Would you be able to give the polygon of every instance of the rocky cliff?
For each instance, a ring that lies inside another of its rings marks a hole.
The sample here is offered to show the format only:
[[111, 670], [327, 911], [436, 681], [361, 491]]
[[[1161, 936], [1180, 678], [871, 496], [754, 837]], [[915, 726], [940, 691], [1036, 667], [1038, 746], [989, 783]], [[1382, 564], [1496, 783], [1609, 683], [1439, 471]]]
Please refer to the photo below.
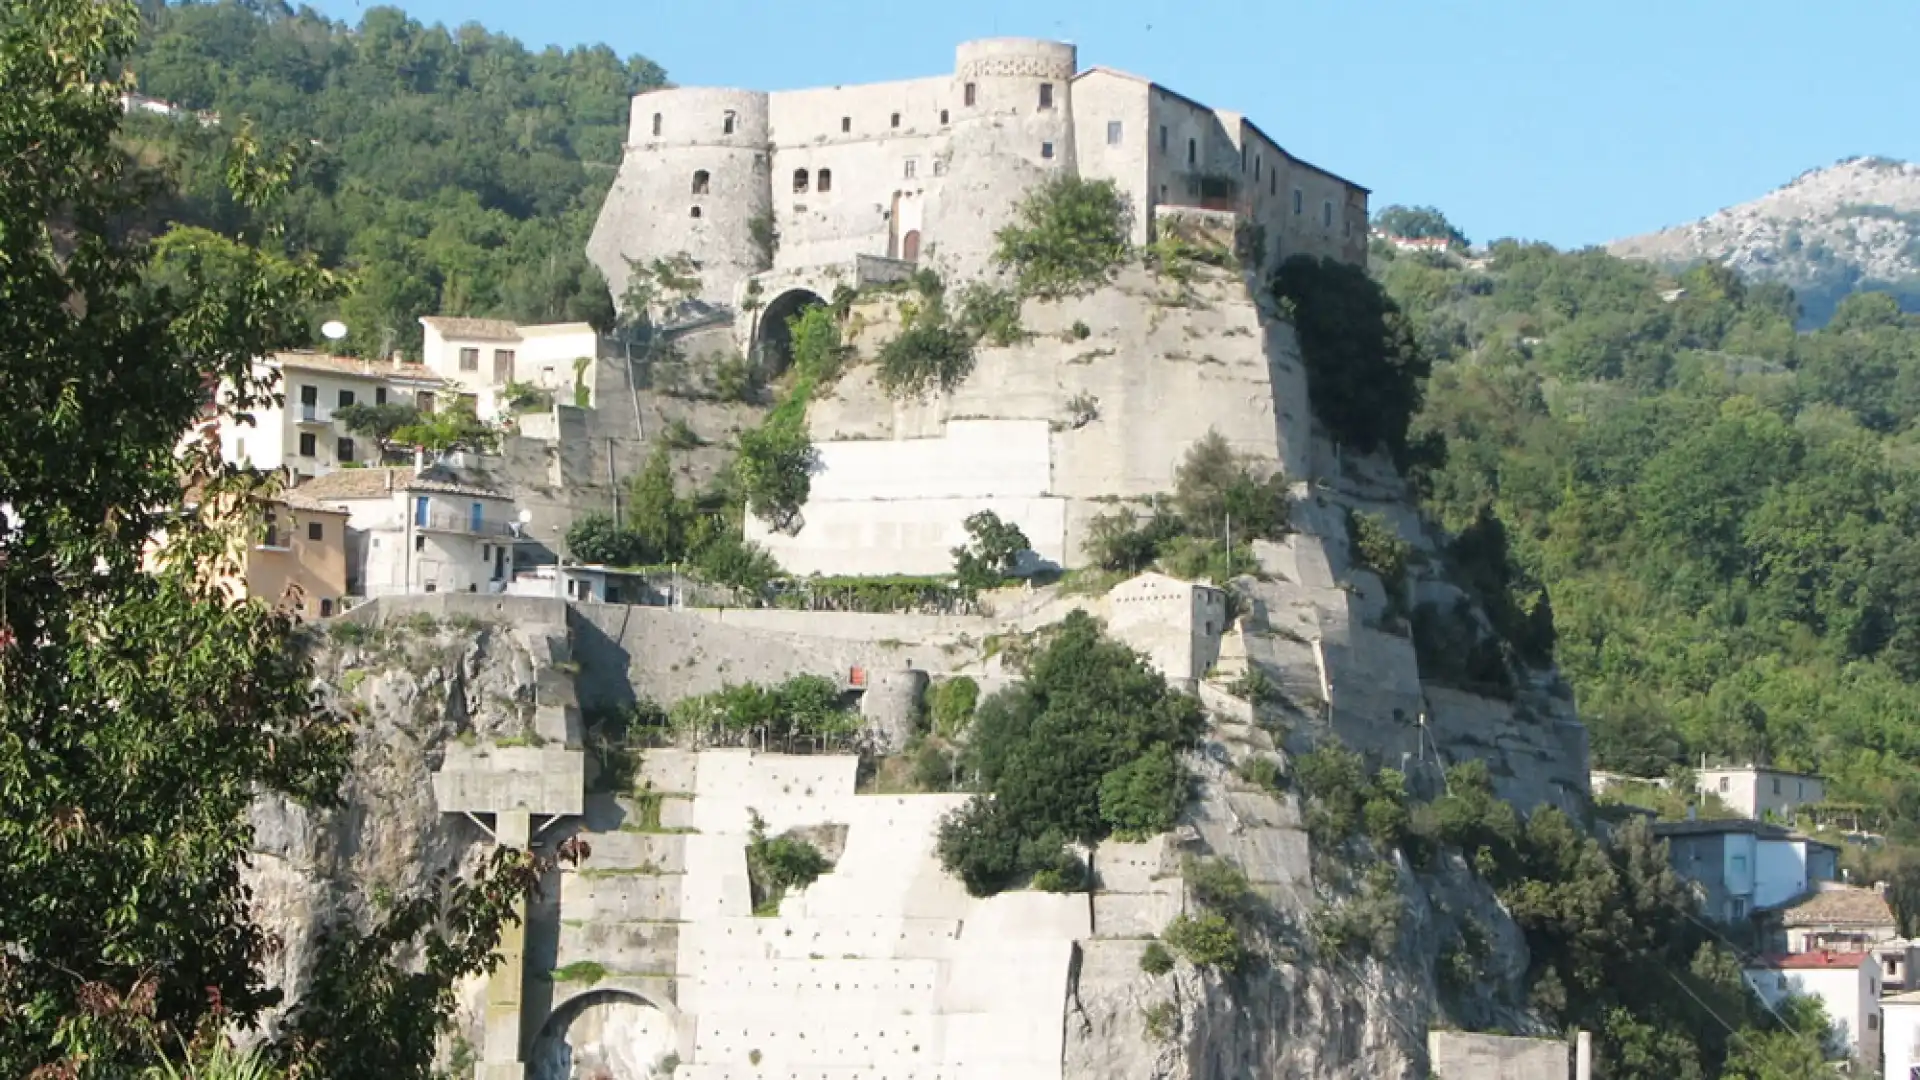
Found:
[[1785, 282], [1799, 291], [1811, 322], [1822, 323], [1840, 296], [1856, 288], [1890, 288], [1908, 297], [1910, 307], [1920, 302], [1920, 187], [1920, 165], [1864, 156], [1810, 171], [1764, 196], [1717, 212], [1698, 221], [1611, 243], [1613, 254], [1679, 265], [1705, 260], [1721, 261], [1755, 279]]
[[[730, 750], [648, 749], [630, 779], [587, 770], [584, 810], [534, 821], [536, 847], [579, 836], [592, 855], [556, 877], [529, 909], [516, 1028], [489, 1040], [477, 984], [447, 1064], [480, 1076], [754, 1078], [825, 1074], [837, 1080], [1360, 1078], [1426, 1076], [1425, 1037], [1431, 1024], [1529, 1031], [1521, 993], [1526, 947], [1488, 890], [1457, 858], [1419, 866], [1391, 854], [1364, 875], [1309, 839], [1293, 764], [1316, 746], [1348, 745], [1372, 771], [1397, 767], [1415, 796], [1437, 795], [1446, 765], [1484, 760], [1497, 793], [1525, 810], [1545, 802], [1583, 811], [1587, 749], [1565, 685], [1547, 668], [1493, 688], [1463, 679], [1445, 648], [1415, 645], [1408, 613], [1447, 612], [1446, 644], [1465, 650], [1494, 637], [1491, 621], [1389, 462], [1341, 454], [1313, 424], [1292, 329], [1229, 272], [1208, 272], [1178, 288], [1136, 269], [1112, 287], [1066, 303], [1026, 305], [1027, 341], [982, 351], [973, 375], [951, 393], [893, 402], [858, 363], [810, 415], [815, 439], [880, 443], [936, 437], [953, 421], [1044, 425], [1047, 497], [1066, 500], [1061, 551], [1074, 564], [1087, 518], [1109, 506], [1151, 504], [1190, 445], [1211, 428], [1290, 483], [1291, 530], [1253, 547], [1258, 569], [1235, 580], [1232, 622], [1181, 631], [1211, 660], [1182, 675], [1209, 710], [1208, 734], [1189, 759], [1197, 787], [1178, 829], [1140, 843], [1106, 843], [1089, 853], [1093, 892], [970, 898], [932, 856], [933, 826], [963, 793], [877, 794], [857, 786], [855, 758]], [[288, 942], [280, 977], [297, 988], [316, 932], [337, 919], [364, 919], [438, 870], [468, 867], [492, 838], [477, 820], [436, 803], [435, 772], [513, 756], [518, 745], [579, 745], [580, 717], [649, 699], [665, 704], [727, 684], [817, 674], [866, 692], [869, 725], [912, 725], [918, 709], [876, 691], [967, 672], [990, 690], [1020, 677], [1002, 645], [1081, 608], [1112, 614], [1101, 591], [1048, 586], [992, 596], [989, 614], [937, 615], [647, 608], [461, 596], [384, 600], [327, 629], [317, 674], [362, 727], [347, 809], [327, 816], [263, 803], [254, 880], [264, 914]], [[1172, 918], [1205, 907], [1204, 866], [1245, 881], [1241, 921], [1252, 955], [1239, 971], [1141, 961]], [[756, 821], [772, 832], [835, 836], [832, 870], [764, 911], [755, 905], [744, 853]], [[1395, 926], [1369, 951], [1326, 947], [1315, 925], [1356, 903]], [[1407, 550], [1406, 567], [1389, 583], [1355, 557], [1355, 514], [1388, 529]], [[886, 338], [889, 300], [868, 308], [862, 350]]]

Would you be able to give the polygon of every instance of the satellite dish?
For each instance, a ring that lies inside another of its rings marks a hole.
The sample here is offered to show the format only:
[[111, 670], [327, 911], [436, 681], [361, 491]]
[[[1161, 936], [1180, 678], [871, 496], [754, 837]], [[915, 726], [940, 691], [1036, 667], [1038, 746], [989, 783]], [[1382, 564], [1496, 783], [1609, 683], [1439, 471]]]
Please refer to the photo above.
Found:
[[336, 320], [331, 320], [324, 323], [321, 328], [322, 335], [329, 340], [336, 341], [343, 339], [348, 334], [348, 327], [343, 322]]
[[524, 525], [530, 523], [533, 516], [530, 510], [523, 508], [518, 512], [517, 519], [520, 524]]

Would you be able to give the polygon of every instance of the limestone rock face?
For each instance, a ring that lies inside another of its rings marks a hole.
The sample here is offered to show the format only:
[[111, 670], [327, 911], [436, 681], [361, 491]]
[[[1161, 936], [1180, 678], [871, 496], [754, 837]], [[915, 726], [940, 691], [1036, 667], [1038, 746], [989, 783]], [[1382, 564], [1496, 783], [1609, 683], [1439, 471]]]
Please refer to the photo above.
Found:
[[491, 841], [473, 820], [438, 810], [430, 777], [450, 744], [520, 733], [534, 694], [534, 652], [547, 644], [541, 633], [495, 625], [415, 622], [323, 636], [316, 647], [316, 683], [338, 709], [356, 718], [353, 762], [337, 809], [317, 810], [274, 795], [261, 798], [252, 809], [255, 854], [246, 871], [258, 918], [283, 945], [268, 961], [271, 980], [294, 998], [309, 976], [319, 938], [328, 928], [343, 924], [370, 925], [390, 903], [427, 887], [437, 874], [472, 871]]

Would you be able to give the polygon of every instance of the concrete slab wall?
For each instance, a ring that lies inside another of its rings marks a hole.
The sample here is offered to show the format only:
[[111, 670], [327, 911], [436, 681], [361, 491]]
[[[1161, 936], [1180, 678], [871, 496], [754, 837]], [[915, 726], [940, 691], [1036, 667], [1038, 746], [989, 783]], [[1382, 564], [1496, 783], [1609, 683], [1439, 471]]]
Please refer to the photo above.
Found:
[[1571, 1048], [1566, 1041], [1555, 1039], [1538, 1039], [1446, 1031], [1432, 1031], [1427, 1038], [1431, 1065], [1430, 1076], [1437, 1080], [1568, 1080], [1571, 1070]]

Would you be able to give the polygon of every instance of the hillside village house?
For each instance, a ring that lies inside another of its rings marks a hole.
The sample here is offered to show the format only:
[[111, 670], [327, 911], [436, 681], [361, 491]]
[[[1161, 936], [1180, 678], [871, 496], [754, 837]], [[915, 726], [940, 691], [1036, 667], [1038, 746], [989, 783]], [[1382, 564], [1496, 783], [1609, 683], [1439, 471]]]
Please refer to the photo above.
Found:
[[1872, 954], [1867, 952], [1820, 952], [1763, 957], [1743, 967], [1743, 974], [1756, 993], [1771, 1006], [1790, 995], [1813, 998], [1821, 1004], [1831, 1024], [1833, 1041], [1828, 1048], [1830, 1055], [1847, 1055], [1860, 1064], [1866, 1075], [1879, 1075], [1882, 1037], [1879, 967]]
[[466, 479], [441, 466], [418, 472], [411, 467], [341, 470], [312, 480], [296, 491], [300, 497], [343, 510], [347, 516], [347, 573], [349, 594], [368, 597], [439, 592], [503, 592], [512, 575], [517, 531], [511, 497], [492, 486]]
[[232, 464], [248, 464], [261, 469], [285, 468], [293, 482], [325, 475], [341, 468], [380, 463], [380, 448], [372, 438], [348, 430], [336, 418], [337, 409], [356, 404], [406, 404], [431, 412], [446, 392], [443, 382], [424, 367], [392, 361], [373, 361], [308, 352], [285, 352], [255, 362], [254, 374], [262, 377], [278, 372], [283, 403], [253, 411], [251, 425], [225, 414], [216, 421], [223, 459]]
[[1790, 821], [1798, 808], [1825, 801], [1824, 781], [1814, 776], [1761, 766], [1746, 765], [1720, 768], [1703, 768], [1696, 773], [1699, 793], [1714, 795], [1730, 808], [1749, 818], [1760, 820], [1770, 817]]
[[472, 401], [479, 417], [501, 417], [510, 411], [502, 392], [512, 383], [548, 392], [556, 403], [591, 408], [597, 400], [595, 361], [607, 346], [594, 327], [586, 323], [521, 325], [505, 320], [430, 316], [419, 319], [423, 329], [423, 366]]
[[1148, 571], [1114, 587], [1108, 595], [1108, 623], [1113, 633], [1147, 655], [1149, 662], [1173, 684], [1191, 690], [1218, 658], [1227, 618], [1226, 592], [1207, 584], [1189, 582]]
[[1873, 949], [1898, 937], [1898, 924], [1890, 906], [1879, 889], [1825, 882], [1816, 886], [1814, 891], [1782, 907], [1777, 914], [1787, 952]]
[[1909, 991], [1882, 998], [1880, 1005], [1882, 1012], [1883, 1077], [1887, 1080], [1920, 1080], [1920, 991]]
[[1654, 834], [1668, 843], [1670, 864], [1701, 893], [1703, 915], [1725, 922], [1736, 922], [1789, 903], [1824, 882], [1832, 882], [1837, 876], [1838, 848], [1771, 824], [1742, 819], [1735, 820], [1668, 822], [1654, 825]]
[[[257, 598], [302, 618], [326, 618], [344, 609], [343, 597], [347, 597], [346, 512], [287, 491], [259, 506], [261, 520], [238, 554], [239, 566], [220, 575], [219, 583], [225, 593], [237, 600]], [[223, 514], [190, 492], [188, 499], [189, 512], [212, 516]], [[147, 548], [150, 563], [168, 543], [164, 532]]]

